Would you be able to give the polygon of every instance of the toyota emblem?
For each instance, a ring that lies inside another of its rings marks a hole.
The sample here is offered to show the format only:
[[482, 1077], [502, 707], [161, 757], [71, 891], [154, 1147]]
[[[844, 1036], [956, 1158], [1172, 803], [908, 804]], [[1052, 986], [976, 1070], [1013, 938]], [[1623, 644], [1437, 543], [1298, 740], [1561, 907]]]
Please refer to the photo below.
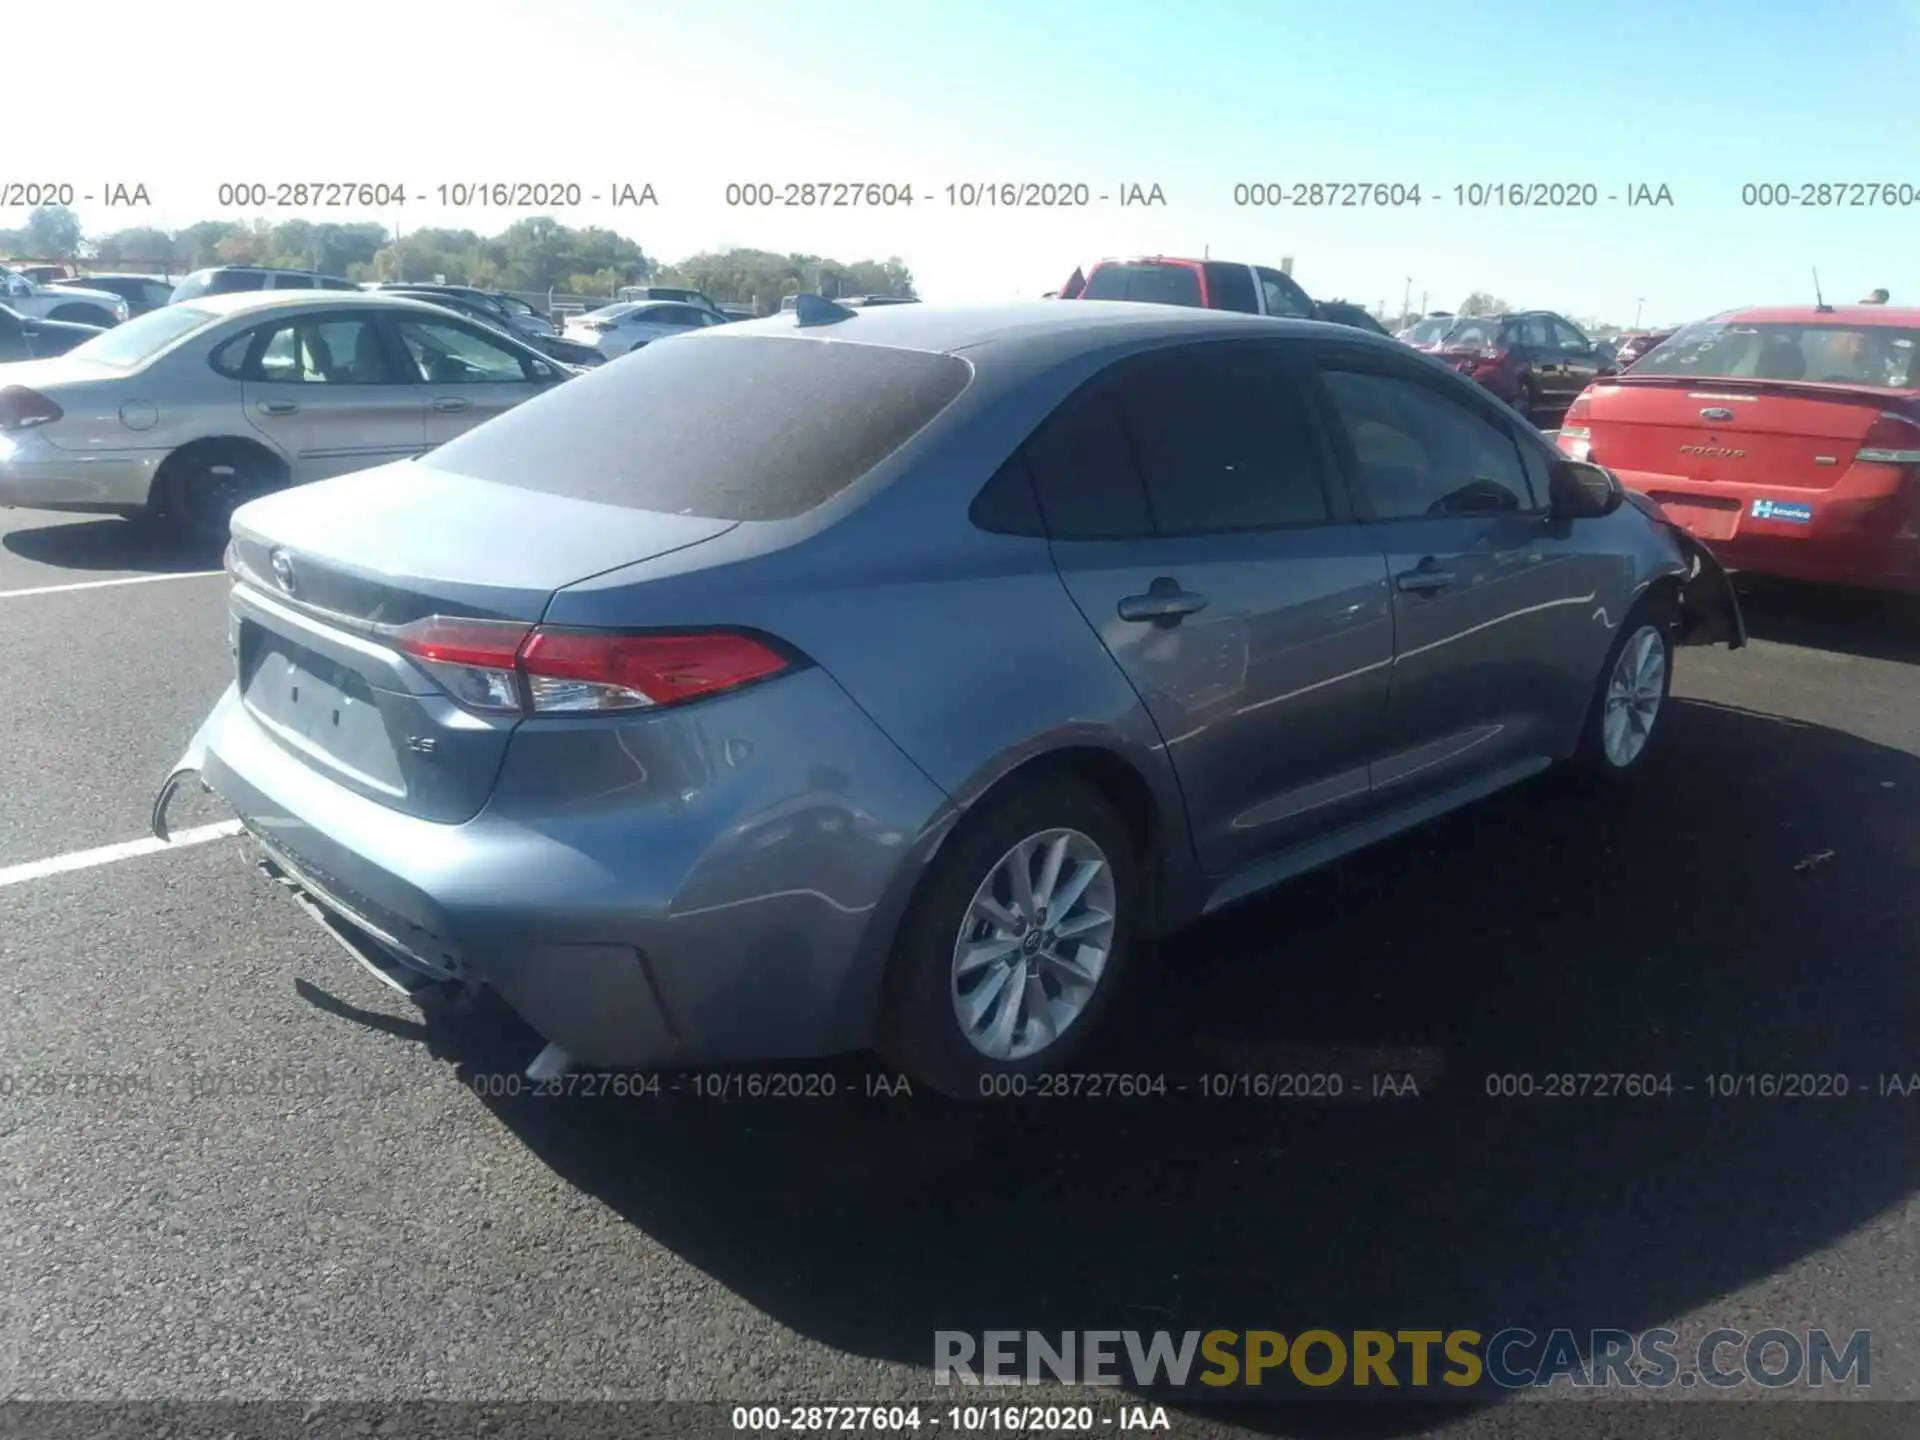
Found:
[[271, 567], [275, 578], [281, 589], [290, 595], [296, 592], [296, 576], [292, 558], [284, 549], [275, 549], [270, 556]]

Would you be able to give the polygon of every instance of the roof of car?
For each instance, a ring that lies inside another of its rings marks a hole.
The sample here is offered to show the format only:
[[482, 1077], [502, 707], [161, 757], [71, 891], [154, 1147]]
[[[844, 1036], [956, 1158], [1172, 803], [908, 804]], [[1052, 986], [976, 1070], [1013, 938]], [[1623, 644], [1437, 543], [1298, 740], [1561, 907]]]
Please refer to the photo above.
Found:
[[[1111, 344], [1140, 341], [1296, 335], [1324, 336], [1336, 328], [1322, 323], [1199, 308], [1126, 301], [1101, 301], [1078, 306], [1032, 301], [993, 304], [926, 303], [859, 308], [832, 324], [799, 325], [794, 312], [702, 331], [676, 344], [761, 335], [858, 342], [936, 353], [968, 352], [968, 358], [1010, 362], [1052, 360], [1079, 350], [1097, 350]], [[1364, 331], [1339, 327], [1340, 338], [1355, 343], [1394, 345], [1389, 339]]]
[[1920, 307], [1852, 304], [1836, 306], [1823, 310], [1811, 305], [1754, 307], [1731, 310], [1710, 317], [1717, 322], [1826, 324], [1839, 324], [1904, 328], [1920, 328]]
[[410, 297], [389, 292], [346, 292], [335, 290], [260, 290], [231, 292], [198, 297], [178, 303], [195, 309], [225, 315], [259, 309], [350, 306], [356, 308], [368, 306], [445, 313], [442, 308]]

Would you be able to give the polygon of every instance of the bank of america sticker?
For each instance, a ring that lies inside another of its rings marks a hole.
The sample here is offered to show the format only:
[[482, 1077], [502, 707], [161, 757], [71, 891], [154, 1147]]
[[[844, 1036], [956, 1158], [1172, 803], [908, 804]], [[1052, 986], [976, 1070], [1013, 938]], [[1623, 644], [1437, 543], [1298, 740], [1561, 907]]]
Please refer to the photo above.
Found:
[[1784, 502], [1761, 498], [1753, 500], [1751, 513], [1756, 518], [1801, 524], [1810, 523], [1813, 516], [1812, 505], [1798, 502]]

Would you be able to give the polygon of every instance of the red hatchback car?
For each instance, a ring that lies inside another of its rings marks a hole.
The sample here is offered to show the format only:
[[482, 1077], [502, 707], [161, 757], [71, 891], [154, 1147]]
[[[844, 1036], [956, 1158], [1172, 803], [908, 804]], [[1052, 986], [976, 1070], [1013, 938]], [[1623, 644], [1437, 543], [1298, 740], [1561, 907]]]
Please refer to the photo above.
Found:
[[1562, 452], [1612, 469], [1627, 487], [1650, 497], [1733, 567], [1815, 581], [1920, 594], [1920, 309], [1878, 306], [1784, 307], [1733, 311], [1687, 326], [1625, 373], [1599, 380], [1576, 399], [1556, 440]]

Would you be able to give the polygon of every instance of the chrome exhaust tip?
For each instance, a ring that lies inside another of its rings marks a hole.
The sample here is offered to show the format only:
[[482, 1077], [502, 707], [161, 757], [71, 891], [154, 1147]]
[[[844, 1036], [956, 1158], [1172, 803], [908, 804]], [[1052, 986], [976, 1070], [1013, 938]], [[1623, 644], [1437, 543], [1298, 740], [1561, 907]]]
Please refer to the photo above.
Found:
[[566, 1051], [556, 1044], [549, 1043], [526, 1068], [525, 1078], [538, 1082], [558, 1079], [575, 1069], [576, 1062]]

